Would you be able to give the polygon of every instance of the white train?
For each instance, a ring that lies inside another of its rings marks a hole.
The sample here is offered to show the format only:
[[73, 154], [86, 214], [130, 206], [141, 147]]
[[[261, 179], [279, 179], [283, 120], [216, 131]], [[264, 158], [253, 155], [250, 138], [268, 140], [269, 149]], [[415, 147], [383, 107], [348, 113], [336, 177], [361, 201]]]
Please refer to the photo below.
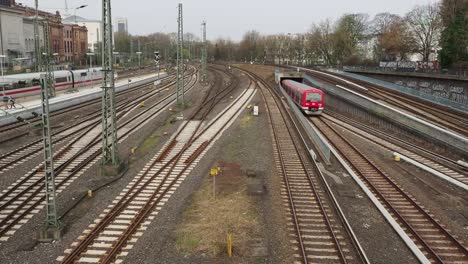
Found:
[[[31, 73], [10, 75], [6, 75], [2, 78], [0, 75], [0, 93], [5, 96], [23, 97], [33, 95], [40, 94], [40, 74], [44, 74], [41, 72], [37, 72]], [[90, 68], [92, 69], [74, 70], [63, 70], [54, 72], [55, 86], [56, 91], [66, 90], [72, 88], [77, 88], [85, 86], [89, 86], [101, 83], [103, 77], [102, 76], [101, 68]]]

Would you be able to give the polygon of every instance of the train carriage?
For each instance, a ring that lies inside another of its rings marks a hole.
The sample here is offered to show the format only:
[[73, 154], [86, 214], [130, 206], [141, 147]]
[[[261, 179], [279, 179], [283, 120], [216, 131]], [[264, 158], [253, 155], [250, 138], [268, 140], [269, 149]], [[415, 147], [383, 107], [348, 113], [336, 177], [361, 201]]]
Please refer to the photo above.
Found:
[[325, 104], [324, 99], [324, 94], [322, 90], [315, 88], [309, 86], [302, 83], [291, 80], [286, 79], [281, 81], [281, 85], [286, 92], [295, 103], [305, 114], [310, 115], [319, 115], [322, 113]]
[[[22, 97], [40, 94], [40, 76], [43, 72], [38, 72], [34, 73], [30, 73], [7, 75], [0, 79], [0, 92], [4, 96]], [[55, 87], [56, 91], [60, 91], [98, 84], [102, 81], [102, 75], [101, 68], [90, 68], [92, 69], [74, 70], [70, 70], [54, 71]]]

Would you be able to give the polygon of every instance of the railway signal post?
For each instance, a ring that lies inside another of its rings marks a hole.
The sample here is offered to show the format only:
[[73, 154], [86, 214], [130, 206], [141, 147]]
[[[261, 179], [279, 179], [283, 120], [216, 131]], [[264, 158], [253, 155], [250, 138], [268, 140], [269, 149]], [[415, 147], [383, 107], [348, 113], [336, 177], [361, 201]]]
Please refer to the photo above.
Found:
[[103, 92], [102, 95], [102, 155], [103, 174], [117, 174], [120, 166], [121, 165], [118, 157], [117, 144], [117, 133], [116, 120], [115, 97], [114, 76], [113, 59], [112, 24], [111, 9], [111, 0], [102, 0], [102, 26], [103, 30], [102, 61], [103, 80], [102, 87]]
[[183, 46], [183, 7], [182, 3], [179, 3], [178, 8], [178, 30], [177, 53], [177, 104], [180, 105], [184, 106], [184, 66], [183, 51], [184, 53]]
[[63, 225], [59, 222], [57, 217], [56, 202], [55, 181], [54, 168], [52, 142], [49, 115], [49, 98], [47, 86], [48, 82], [47, 74], [41, 74], [41, 96], [43, 131], [44, 166], [45, 188], [46, 214], [46, 219], [44, 225], [39, 232], [39, 242], [51, 242], [60, 238], [63, 230]]
[[155, 51], [154, 54], [154, 58], [157, 68], [157, 81], [154, 83], [157, 85], [161, 84], [160, 83], [160, 53], [159, 51]]

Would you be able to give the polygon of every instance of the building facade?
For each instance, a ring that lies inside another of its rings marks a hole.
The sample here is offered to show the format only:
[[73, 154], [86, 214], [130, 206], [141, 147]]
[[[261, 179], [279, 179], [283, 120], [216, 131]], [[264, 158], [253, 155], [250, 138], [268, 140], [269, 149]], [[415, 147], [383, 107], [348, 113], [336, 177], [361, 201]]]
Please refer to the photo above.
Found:
[[64, 24], [63, 31], [64, 39], [63, 37], [64, 45], [64, 55], [63, 53], [64, 61], [67, 62], [72, 62], [73, 60], [73, 25], [68, 24]]
[[75, 63], [79, 63], [81, 65], [86, 62], [86, 54], [88, 51], [88, 40], [87, 36], [88, 32], [85, 26], [74, 25], [72, 26], [73, 40], [73, 59]]
[[116, 29], [116, 32], [121, 33], [129, 34], [128, 33], [128, 22], [127, 18], [119, 17], [118, 17], [114, 20], [116, 20], [114, 30]]
[[[44, 37], [44, 26], [46, 21], [49, 28], [49, 36], [51, 52], [57, 54], [54, 58], [55, 62], [69, 62], [75, 64], [81, 64], [86, 62], [86, 52], [96, 50], [101, 26], [99, 21], [86, 21], [80, 20], [81, 24], [75, 23], [63, 23], [60, 13], [50, 13], [38, 10], [39, 32], [39, 41], [40, 49], [42, 50], [45, 42]], [[17, 3], [13, 0], [0, 0], [0, 54], [8, 56], [5, 61], [7, 66], [19, 66], [14, 68], [14, 70], [19, 70], [30, 67], [34, 64], [35, 50], [35, 42], [34, 25], [36, 14], [36, 9]], [[75, 18], [69, 18], [63, 21], [75, 22]], [[93, 43], [88, 43], [90, 34]], [[91, 32], [87, 29], [86, 25], [91, 26]]]
[[97, 20], [88, 19], [77, 16], [70, 16], [68, 17], [63, 19], [63, 23], [72, 24], [76, 24], [87, 28], [87, 49], [91, 52], [95, 52], [98, 48], [98, 44], [100, 41], [101, 36], [100, 36], [102, 33], [101, 29], [102, 25], [101, 26], [101, 21]]
[[0, 54], [7, 56], [6, 62], [9, 63], [13, 58], [22, 58], [25, 45], [23, 29], [24, 28], [23, 21], [23, 13], [19, 10], [10, 7], [10, 1], [2, 1], [0, 4]]

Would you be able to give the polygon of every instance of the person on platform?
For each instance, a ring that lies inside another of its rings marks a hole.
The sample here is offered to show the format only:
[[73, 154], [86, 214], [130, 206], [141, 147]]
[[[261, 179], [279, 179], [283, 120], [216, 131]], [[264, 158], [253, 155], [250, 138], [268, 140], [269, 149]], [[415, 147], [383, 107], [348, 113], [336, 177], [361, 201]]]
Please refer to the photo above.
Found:
[[9, 97], [9, 101], [10, 109], [11, 109], [15, 108], [16, 110], [15, 101], [16, 99], [13, 97]]
[[2, 97], [2, 101], [5, 107], [5, 109], [9, 109], [8, 108], [9, 97], [5, 95]]

